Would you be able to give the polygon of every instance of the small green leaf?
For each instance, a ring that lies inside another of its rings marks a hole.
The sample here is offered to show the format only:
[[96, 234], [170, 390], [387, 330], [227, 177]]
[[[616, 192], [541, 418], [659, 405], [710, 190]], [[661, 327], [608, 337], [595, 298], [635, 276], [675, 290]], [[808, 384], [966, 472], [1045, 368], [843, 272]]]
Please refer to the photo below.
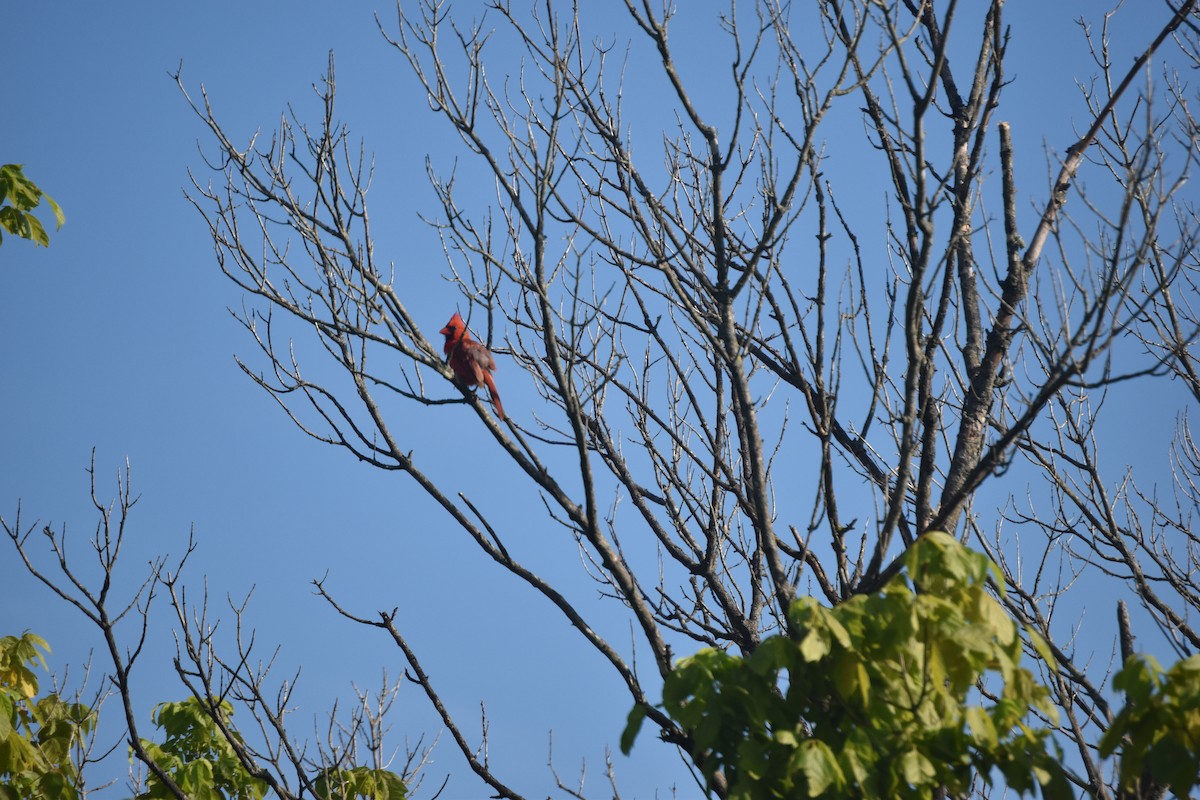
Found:
[[902, 779], [911, 786], [918, 787], [926, 785], [937, 775], [933, 765], [926, 756], [916, 749], [909, 749], [899, 757], [898, 765]]
[[0, 689], [0, 744], [13, 732], [12, 719], [15, 711], [13, 699], [5, 692]]
[[750, 657], [749, 664], [752, 671], [759, 676], [773, 675], [787, 666], [793, 657], [793, 644], [791, 640], [785, 637], [770, 637], [763, 641]]
[[10, 233], [21, 238], [29, 238], [29, 227], [26, 215], [19, 209], [13, 206], [0, 207], [0, 227], [2, 227]]
[[34, 215], [26, 213], [25, 215], [29, 234], [25, 237], [32, 241], [37, 245], [49, 247], [49, 237], [41, 223]]
[[620, 739], [620, 749], [624, 755], [629, 755], [635, 740], [639, 732], [646, 715], [646, 710], [644, 704], [638, 703], [633, 706], [627, 717], [627, 722]]
[[774, 732], [773, 738], [777, 742], [785, 746], [794, 747], [798, 745], [800, 741], [794, 730], [788, 729], [782, 729]]
[[855, 728], [847, 738], [840, 754], [840, 763], [853, 781], [866, 789], [875, 776], [878, 756], [871, 741], [870, 736], [861, 728]]
[[1114, 676], [1113, 685], [1116, 690], [1125, 692], [1129, 705], [1144, 704], [1160, 683], [1163, 671], [1157, 660], [1148, 655], [1137, 654], [1128, 659], [1123, 668]]
[[970, 729], [972, 740], [981, 747], [989, 750], [997, 747], [998, 743], [997, 730], [991, 718], [983, 708], [978, 706], [968, 706], [964, 713], [965, 720]]
[[987, 626], [1002, 646], [1012, 645], [1016, 638], [1016, 624], [995, 599], [981, 592], [978, 607], [981, 621]]
[[831, 649], [830, 637], [828, 631], [823, 629], [810, 628], [800, 643], [800, 653], [805, 660], [810, 663], [816, 662], [828, 655]]
[[48, 195], [43, 193], [43, 197], [49, 204], [55, 216], [56, 222], [56, 230], [60, 229], [65, 223], [65, 215], [59, 204]]
[[833, 679], [834, 685], [840, 697], [846, 702], [855, 704], [861, 708], [865, 708], [868, 702], [870, 683], [870, 678], [861, 656], [855, 650], [847, 650], [840, 655], [833, 672]]
[[1046, 640], [1036, 631], [1031, 627], [1027, 625], [1025, 627], [1026, 636], [1038, 655], [1051, 671], [1056, 672], [1058, 669], [1057, 662]]
[[792, 757], [791, 762], [804, 776], [807, 787], [807, 797], [818, 797], [835, 784], [840, 787], [845, 781], [845, 777], [831, 750], [824, 742], [814, 739], [806, 739], [800, 746]]

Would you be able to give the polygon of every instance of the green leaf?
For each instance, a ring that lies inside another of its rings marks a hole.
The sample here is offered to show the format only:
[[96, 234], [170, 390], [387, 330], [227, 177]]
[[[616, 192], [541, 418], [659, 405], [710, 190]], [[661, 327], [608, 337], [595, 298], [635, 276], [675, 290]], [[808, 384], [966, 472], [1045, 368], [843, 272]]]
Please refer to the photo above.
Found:
[[934, 767], [928, 758], [917, 749], [910, 749], [902, 753], [898, 761], [899, 775], [906, 784], [915, 787], [921, 787], [929, 784], [936, 775]]
[[3, 742], [14, 731], [12, 720], [15, 714], [15, 708], [13, 700], [9, 697], [7, 693], [0, 691], [0, 742]]
[[861, 727], [856, 727], [847, 737], [840, 754], [840, 763], [852, 781], [865, 788], [872, 782], [875, 776], [878, 757], [870, 737]]
[[377, 791], [377, 797], [381, 800], [403, 800], [407, 795], [407, 788], [399, 776], [394, 773], [383, 770], [374, 771], [376, 778], [376, 786], [382, 788], [382, 792]]
[[629, 755], [646, 715], [646, 709], [643, 704], [639, 703], [633, 706], [627, 717], [627, 722], [620, 739], [620, 750], [625, 755]]
[[1149, 655], [1136, 654], [1127, 661], [1122, 669], [1114, 676], [1113, 685], [1116, 690], [1125, 692], [1129, 705], [1142, 704], [1147, 702], [1151, 694], [1160, 684], [1163, 671], [1158, 661]]
[[855, 704], [860, 708], [865, 708], [869, 700], [869, 693], [871, 684], [870, 677], [861, 655], [856, 650], [848, 650], [839, 655], [833, 673], [833, 681], [839, 696], [846, 702]]
[[1034, 648], [1038, 655], [1051, 671], [1057, 672], [1058, 668], [1057, 662], [1046, 640], [1036, 631], [1031, 627], [1026, 624], [1025, 629], [1027, 638]]
[[1105, 731], [1100, 740], [1098, 747], [1101, 757], [1108, 758], [1121, 745], [1124, 733], [1128, 726], [1130, 713], [1127, 706], [1117, 714], [1109, 728]]
[[756, 675], [763, 676], [776, 674], [782, 669], [788, 666], [794, 656], [794, 646], [792, 641], [785, 637], [770, 637], [763, 641], [750, 657], [750, 668]]
[[996, 748], [998, 744], [998, 737], [996, 728], [986, 710], [978, 706], [968, 706], [964, 712], [964, 718], [970, 729], [972, 740], [984, 750], [991, 750]]
[[319, 773], [314, 782], [314, 788], [318, 797], [324, 800], [349, 800], [353, 798], [362, 797], [372, 800], [402, 800], [407, 794], [407, 788], [398, 775], [385, 770], [374, 770], [363, 766], [348, 769], [330, 768]]
[[48, 202], [54, 214], [56, 221], [56, 230], [60, 229], [65, 223], [65, 215], [59, 204], [48, 195], [43, 193], [42, 197]]
[[977, 609], [979, 612], [981, 621], [992, 633], [1003, 647], [1014, 643], [1016, 639], [1016, 624], [1000, 605], [997, 601], [981, 591]]
[[808, 797], [817, 797], [833, 786], [841, 787], [845, 782], [845, 777], [830, 748], [824, 742], [813, 739], [806, 739], [798, 748], [792, 758], [792, 765], [803, 774], [806, 784]]
[[801, 740], [793, 729], [781, 729], [774, 732], [773, 738], [776, 742], [790, 747], [794, 747], [798, 746]]
[[19, 209], [12, 206], [0, 207], [0, 227], [2, 227], [10, 233], [21, 238], [29, 238], [30, 234], [30, 230], [28, 220], [28, 216]]
[[68, 782], [68, 777], [58, 772], [48, 772], [39, 776], [37, 780], [38, 798], [46, 800], [78, 800], [79, 795], [72, 783]]
[[60, 206], [24, 175], [21, 165], [8, 164], [0, 166], [0, 227], [14, 235], [34, 241], [36, 245], [49, 246], [49, 237], [42, 223], [31, 213], [44, 197], [54, 214], [58, 229], [65, 223], [65, 216]]
[[9, 188], [8, 197], [13, 206], [22, 211], [29, 211], [37, 206], [41, 193], [33, 183], [21, 176], [18, 180], [13, 181]]
[[[1196, 654], [1182, 660], [1173, 665], [1169, 671], [1170, 680], [1187, 682], [1200, 681], [1200, 654]], [[1200, 684], [1192, 683], [1191, 687], [1193, 691], [1200, 687]]]
[[49, 237], [47, 233], [39, 220], [31, 214], [25, 214], [29, 232], [27, 237], [37, 245], [49, 247]]
[[803, 596], [793, 602], [788, 612], [789, 618], [798, 629], [805, 629], [815, 624], [814, 620], [819, 618], [824, 610], [814, 597]]
[[800, 653], [805, 660], [811, 663], [819, 661], [830, 653], [831, 647], [830, 637], [827, 631], [813, 628], [807, 632], [800, 644]]
[[1184, 745], [1177, 736], [1168, 734], [1157, 741], [1150, 751], [1147, 763], [1152, 775], [1160, 782], [1171, 786], [1177, 796], [1186, 796], [1197, 778], [1198, 756], [1192, 749]]
[[23, 175], [23, 165], [15, 164], [0, 165], [0, 185], [3, 189], [3, 193], [0, 198], [9, 202], [20, 210], [28, 210], [36, 205], [38, 191], [35, 185]]

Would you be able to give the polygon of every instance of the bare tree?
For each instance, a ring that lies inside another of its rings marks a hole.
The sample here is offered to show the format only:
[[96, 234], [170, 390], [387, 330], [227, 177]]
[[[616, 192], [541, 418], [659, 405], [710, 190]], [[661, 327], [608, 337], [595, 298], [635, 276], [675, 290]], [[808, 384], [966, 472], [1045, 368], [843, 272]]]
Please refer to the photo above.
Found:
[[[78, 745], [75, 761], [79, 771], [124, 749], [141, 769], [131, 771], [130, 788], [136, 793], [146, 792], [150, 775], [172, 796], [185, 800], [192, 796], [178, 784], [169, 764], [160, 763], [145, 744], [156, 737], [138, 714], [135, 669], [144, 662], [153, 608], [164, 594], [174, 615], [176, 644], [175, 672], [190, 695], [198, 699], [245, 771], [283, 800], [314, 795], [320, 776], [361, 767], [392, 772], [411, 789], [419, 788], [432, 746], [422, 739], [399, 748], [387, 741], [387, 717], [401, 685], [385, 676], [378, 691], [355, 690], [357, 703], [345, 712], [335, 706], [327, 716], [325, 730], [306, 736], [306, 726], [296, 725], [292, 696], [299, 678], [299, 671], [282, 680], [273, 675], [275, 652], [264, 655], [255, 635], [242, 624], [248, 600], [230, 606], [227, 627], [232, 627], [232, 637], [221, 634], [222, 625], [209, 617], [207, 590], [199, 602], [189, 599], [180, 579], [196, 544], [190, 537], [183, 556], [173, 562], [162, 556], [151, 563], [142, 583], [130, 592], [125, 588], [119, 561], [130, 531], [130, 518], [139, 498], [133, 491], [129, 464], [118, 474], [116, 498], [108, 503], [97, 492], [94, 452], [90, 468], [91, 498], [98, 520], [88, 548], [96, 561], [71, 553], [73, 541], [64, 525], [61, 530], [22, 520], [20, 509], [10, 523], [0, 516], [0, 525], [30, 574], [82, 615], [101, 633], [103, 644], [96, 671], [103, 673], [104, 686], [90, 696], [94, 712], [109, 699], [121, 705], [120, 738], [110, 743], [94, 732]], [[250, 729], [238, 730], [224, 707], [244, 710], [253, 722]], [[48, 545], [54, 564], [48, 569], [40, 563], [38, 544]]]
[[[1082, 100], [1075, 139], [1051, 153], [1048, 180], [1036, 190], [1005, 114], [1015, 56], [1003, 1], [740, 3], [715, 16], [724, 50], [705, 52], [706, 72], [670, 32], [676, 9], [625, 0], [627, 43], [577, 5], [492, 3], [471, 22], [441, 1], [417, 0], [379, 26], [473, 166], [488, 174], [496, 199], [485, 203], [430, 165], [438, 212], [430, 217], [467, 310], [503, 361], [528, 373], [542, 402], [499, 423], [475, 394], [457, 388], [424, 316], [414, 314], [391, 262], [376, 254], [366, 200], [372, 162], [337, 119], [332, 56], [317, 124], [286, 117], [272, 137], [238, 146], [204, 96], [188, 99], [212, 135], [215, 182], [197, 176], [190, 198], [209, 226], [221, 270], [249, 296], [240, 319], [260, 350], [242, 366], [306, 434], [410, 479], [498, 565], [553, 605], [621, 679], [665, 740], [689, 754], [689, 737], [656, 707], [654, 691], [676, 655], [706, 645], [751, 653], [765, 635], [787, 630], [786, 608], [800, 590], [833, 604], [880, 586], [919, 534], [942, 528], [985, 550], [1002, 567], [1010, 611], [1048, 640], [1060, 666], [1047, 676], [1062, 712], [1060, 729], [1078, 786], [1104, 798], [1117, 793], [1094, 750], [1114, 711], [1106, 680], [1113, 660], [1076, 639], [1080, 593], [1104, 588], [1109, 620], [1122, 596], [1158, 623], [1158, 643], [1195, 653], [1199, 549], [1192, 528], [1200, 454], [1183, 417], [1173, 456], [1175, 487], [1149, 484], [1102, 463], [1105, 438], [1130, 421], [1105, 417], [1105, 397], [1131, 383], [1158, 392], [1182, 384], [1200, 400], [1195, 359], [1198, 216], [1182, 190], [1200, 153], [1193, 92], [1172, 65], [1198, 62], [1196, 1], [1127, 8], [1082, 27], [1094, 60], [1078, 77]], [[606, 639], [568, 589], [576, 578], [542, 574], [523, 563], [497, 513], [428, 471], [395, 423], [397, 408], [433, 421], [464, 401], [477, 413], [479, 430], [542, 502], [546, 519], [577, 540], [586, 573], [629, 615], [636, 641]], [[397, 646], [473, 770], [502, 798], [523, 796], [479, 756], [479, 743], [450, 715], [392, 613], [348, 609], [322, 585], [321, 592], [348, 619], [381, 629]], [[1123, 14], [1155, 14], [1159, 25], [1129, 63], [1109, 55]], [[861, 121], [861, 136], [846, 136], [848, 114]]]

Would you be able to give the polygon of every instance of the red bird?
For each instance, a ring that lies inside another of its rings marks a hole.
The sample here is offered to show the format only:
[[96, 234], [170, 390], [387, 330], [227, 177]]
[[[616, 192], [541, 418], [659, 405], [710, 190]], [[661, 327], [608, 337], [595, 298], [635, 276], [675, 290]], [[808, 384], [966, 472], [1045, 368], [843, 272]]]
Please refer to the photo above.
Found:
[[486, 384], [499, 421], [503, 421], [505, 416], [497, 389], [491, 374], [497, 368], [491, 351], [483, 344], [473, 339], [459, 313], [455, 312], [451, 319], [439, 332], [445, 335], [444, 352], [458, 382], [468, 388]]

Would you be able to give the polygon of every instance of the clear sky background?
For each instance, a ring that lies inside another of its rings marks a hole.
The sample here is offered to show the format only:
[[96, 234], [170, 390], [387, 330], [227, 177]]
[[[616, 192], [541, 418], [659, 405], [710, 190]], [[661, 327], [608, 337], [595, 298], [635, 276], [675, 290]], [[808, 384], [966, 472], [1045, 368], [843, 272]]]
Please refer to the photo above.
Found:
[[[605, 746], [615, 747], [630, 701], [615, 678], [549, 606], [500, 573], [401, 475], [383, 475], [301, 435], [235, 365], [234, 354], [252, 355], [251, 344], [227, 310], [242, 303], [237, 289], [218, 271], [204, 222], [183, 197], [190, 167], [207, 180], [196, 145], [208, 139], [170, 77], [181, 64], [188, 91], [206, 87], [222, 122], [234, 137], [272, 131], [289, 102], [310, 121], [320, 112], [311, 87], [323, 74], [329, 49], [336, 51], [340, 117], [377, 157], [371, 204], [378, 256], [404, 270], [405, 298], [432, 338], [461, 300], [450, 285], [437, 235], [416, 218], [438, 210], [425, 176], [425, 158], [451, 165], [457, 141], [429, 111], [402, 59], [378, 35], [374, 12], [394, 31], [395, 9], [378, 3], [269, 2], [8, 4], [2, 13], [4, 77], [0, 84], [0, 163], [17, 163], [66, 210], [67, 223], [46, 250], [7, 236], [0, 253], [0, 511], [11, 525], [20, 499], [24, 524], [68, 526], [79, 562], [89, 559], [85, 540], [95, 526], [85, 469], [95, 447], [99, 497], [110, 499], [126, 456], [141, 500], [133, 515], [122, 577], [132, 590], [155, 555], [181, 553], [193, 528], [198, 546], [187, 573], [196, 593], [206, 580], [213, 613], [228, 617], [224, 597], [240, 600], [255, 586], [247, 617], [258, 629], [265, 658], [277, 643], [280, 679], [302, 667], [294, 730], [305, 730], [354, 684], [367, 688], [400, 671], [403, 659], [379, 637], [342, 621], [311, 592], [310, 580], [328, 573], [331, 587], [357, 612], [400, 607], [403, 628], [470, 737], [478, 741], [479, 702], [486, 702], [492, 725], [491, 759], [498, 772], [533, 797], [551, 793], [547, 743], [553, 731], [555, 766], [569, 783], [586, 758], [590, 787], [600, 789]], [[1012, 85], [1006, 106], [1026, 169], [1026, 194], [1040, 196], [1046, 176], [1042, 144], [1061, 152], [1083, 110], [1074, 81], [1093, 73], [1073, 18], [1093, 3], [1013, 4]], [[80, 663], [100, 644], [97, 631], [28, 576], [6, 544], [0, 547], [0, 636], [30, 629], [51, 640], [54, 671]], [[487, 444], [466, 408], [445, 408], [414, 421], [411, 439], [432, 471], [461, 479], [485, 505], [509, 502], [491, 471]], [[613, 756], [626, 797], [663, 797], [687, 780], [672, 752], [645, 736], [632, 758]], [[151, 706], [183, 695], [171, 671], [168, 607], [158, 606], [150, 649], [136, 668], [136, 700], [147, 726]], [[546, 544], [543, 568], [579, 571], [571, 545], [531, 504], [528, 515], [517, 505], [511, 524], [528, 526], [527, 556]], [[438, 736], [439, 724], [416, 689], [406, 689], [393, 720], [393, 741]], [[475, 797], [483, 792], [445, 736], [428, 771], [432, 784], [453, 773], [446, 797]], [[525, 413], [537, 397], [503, 361], [497, 374], [509, 413]], [[1164, 15], [1158, 2], [1153, 14], [1124, 13], [1127, 41], [1143, 44]], [[716, 22], [704, 19], [683, 31], [697, 43], [688, 56], [699, 70]], [[579, 596], [594, 596], [594, 588], [580, 575]], [[619, 637], [621, 615], [614, 608], [609, 617]]]

